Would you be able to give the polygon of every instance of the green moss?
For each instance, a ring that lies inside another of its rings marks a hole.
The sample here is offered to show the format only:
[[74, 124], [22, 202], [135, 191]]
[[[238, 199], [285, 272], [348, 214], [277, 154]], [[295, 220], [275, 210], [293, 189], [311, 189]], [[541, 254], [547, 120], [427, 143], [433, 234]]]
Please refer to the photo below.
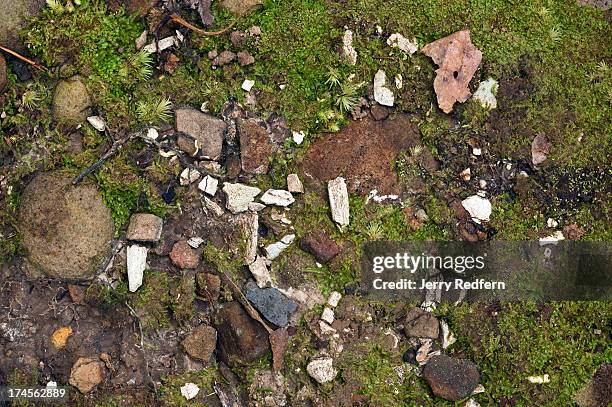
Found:
[[[459, 307], [449, 307], [438, 311], [450, 317], [451, 330], [459, 334], [460, 340], [452, 349], [456, 351], [465, 352], [475, 361], [481, 372], [481, 381], [487, 391], [475, 397], [481, 404], [494, 403], [502, 398], [519, 397], [519, 404], [549, 406], [571, 405], [574, 393], [586, 383], [601, 364], [612, 360], [612, 354], [606, 340], [610, 333], [609, 316], [612, 309], [609, 302], [561, 302], [541, 304], [531, 302], [503, 303], [497, 317], [493, 317], [487, 314], [482, 304], [464, 304]], [[527, 376], [537, 376], [548, 374], [552, 382], [539, 386], [527, 382]]]
[[[180, 375], [166, 376], [161, 379], [162, 384], [158, 391], [158, 396], [164, 405], [173, 406], [192, 406], [205, 399], [207, 395], [214, 394], [213, 383], [223, 380], [217, 370], [216, 366], [211, 366], [199, 371], [186, 373]], [[189, 382], [196, 384], [200, 389], [199, 393], [196, 399], [189, 401], [181, 394], [180, 388]]]
[[533, 240], [538, 238], [538, 232], [545, 227], [546, 221], [543, 215], [524, 207], [520, 201], [515, 201], [511, 200], [508, 194], [502, 194], [494, 199], [492, 203], [493, 210], [490, 223], [498, 232], [495, 239], [502, 240]]
[[[169, 309], [174, 303], [174, 297], [171, 296], [171, 281], [169, 277], [165, 272], [155, 271], [145, 271], [142, 286], [134, 293], [126, 294], [127, 300], [138, 314], [144, 331], [149, 331], [158, 329], [168, 327], [170, 323]], [[126, 292], [125, 283], [122, 283]]]

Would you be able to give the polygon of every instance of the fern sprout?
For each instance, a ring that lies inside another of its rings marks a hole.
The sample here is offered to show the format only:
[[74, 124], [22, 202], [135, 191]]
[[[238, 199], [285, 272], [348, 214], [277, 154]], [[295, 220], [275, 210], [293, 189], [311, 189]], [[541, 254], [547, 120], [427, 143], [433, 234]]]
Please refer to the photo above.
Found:
[[341, 112], [347, 112], [352, 110], [357, 104], [359, 100], [358, 92], [357, 91], [361, 84], [357, 85], [354, 85], [350, 83], [343, 83], [341, 86], [341, 91], [337, 98], [335, 102], [336, 106], [338, 106]]
[[39, 94], [34, 90], [28, 90], [23, 93], [21, 100], [22, 104], [26, 109], [31, 110], [38, 107], [38, 103], [42, 100]]
[[562, 31], [560, 27], [558, 26], [554, 26], [549, 30], [549, 34], [550, 38], [553, 42], [557, 42], [561, 40], [562, 36]]
[[333, 88], [339, 86], [341, 83], [341, 77], [340, 73], [337, 68], [330, 67], [328, 70], [327, 79], [325, 83], [330, 87], [328, 88]]
[[148, 80], [151, 76], [153, 72], [153, 60], [150, 53], [144, 50], [142, 50], [130, 58], [130, 64], [136, 72], [136, 77], [141, 81]]
[[365, 233], [369, 240], [375, 241], [377, 240], [381, 240], [383, 237], [383, 228], [380, 222], [374, 221], [370, 222], [366, 227]]
[[63, 13], [65, 9], [63, 5], [60, 0], [46, 0], [46, 5], [50, 8], [52, 12], [57, 13]]
[[136, 105], [136, 113], [140, 121], [152, 124], [169, 121], [171, 117], [172, 103], [168, 98], [161, 97], [153, 101], [139, 101]]
[[420, 145], [415, 145], [409, 149], [410, 154], [412, 157], [416, 157], [420, 155], [422, 153], [423, 149], [424, 148]]

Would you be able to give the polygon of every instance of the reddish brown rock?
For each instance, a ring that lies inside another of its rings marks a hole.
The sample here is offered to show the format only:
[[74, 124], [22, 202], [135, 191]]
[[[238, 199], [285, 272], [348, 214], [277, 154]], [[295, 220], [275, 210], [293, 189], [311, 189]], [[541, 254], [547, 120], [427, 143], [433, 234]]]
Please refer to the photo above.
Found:
[[547, 160], [547, 156], [549, 153], [552, 145], [548, 139], [545, 134], [538, 134], [532, 142], [531, 148], [532, 162], [534, 165], [538, 165], [542, 163]]
[[136, 213], [131, 216], [129, 225], [126, 234], [126, 239], [134, 241], [155, 243], [159, 241], [161, 236], [163, 225], [163, 220], [159, 217], [153, 214], [143, 213]]
[[202, 324], [194, 329], [182, 342], [182, 345], [186, 353], [193, 358], [206, 362], [209, 361], [216, 347], [217, 332], [213, 327]]
[[255, 61], [254, 57], [249, 53], [245, 51], [242, 51], [237, 53], [237, 58], [240, 65], [241, 66], [247, 66], [253, 64]]
[[[329, 181], [341, 175], [346, 179], [349, 192], [366, 196], [375, 188], [379, 195], [392, 194], [399, 194], [401, 190], [393, 166], [400, 152], [421, 143], [418, 129], [407, 115], [399, 115], [391, 119], [383, 121], [376, 121], [366, 118], [360, 121], [353, 121], [337, 133], [329, 134], [315, 140], [311, 145], [303, 160], [302, 166], [306, 181], [313, 179], [325, 184]], [[423, 154], [430, 154], [429, 149], [423, 149]]]
[[479, 383], [480, 377], [477, 367], [473, 362], [466, 360], [454, 358], [444, 355], [432, 356], [423, 369], [423, 375], [435, 395], [451, 401], [458, 401], [470, 395]]
[[270, 348], [267, 331], [256, 321], [252, 319], [238, 302], [234, 301], [227, 304], [215, 315], [215, 323], [218, 333], [220, 356], [222, 360], [232, 366], [247, 364], [260, 358], [268, 352]]
[[439, 334], [439, 323], [436, 317], [432, 314], [418, 307], [413, 307], [408, 313], [404, 322], [404, 332], [407, 337], [425, 338], [434, 339], [438, 338]]
[[236, 56], [236, 54], [230, 51], [223, 51], [217, 55], [213, 60], [213, 65], [218, 66], [223, 66], [235, 60]]
[[387, 107], [380, 105], [376, 104], [370, 108], [370, 115], [371, 113], [373, 119], [377, 121], [383, 120], [387, 118], [389, 115], [389, 110]]
[[246, 33], [241, 31], [234, 31], [230, 33], [230, 40], [233, 46], [237, 48], [240, 48], [244, 46], [246, 41]]
[[192, 248], [184, 239], [175, 243], [170, 254], [170, 259], [172, 260], [173, 264], [182, 269], [192, 269], [197, 267], [199, 263], [199, 255], [197, 250]]
[[238, 120], [238, 132], [240, 139], [240, 150], [242, 170], [248, 173], [255, 174], [263, 174], [267, 172], [269, 167], [269, 158], [275, 150], [275, 147], [271, 140], [264, 123], [257, 119]]
[[422, 50], [424, 54], [432, 58], [434, 62], [439, 67], [436, 71], [436, 77], [434, 81], [434, 89], [436, 93], [439, 107], [446, 113], [451, 113], [455, 102], [465, 102], [471, 95], [468, 86], [482, 59], [482, 53], [471, 42], [469, 30], [462, 30], [426, 45]]
[[323, 230], [317, 230], [307, 234], [299, 240], [299, 247], [304, 251], [313, 255], [317, 261], [323, 264], [327, 263], [340, 253], [340, 248]]

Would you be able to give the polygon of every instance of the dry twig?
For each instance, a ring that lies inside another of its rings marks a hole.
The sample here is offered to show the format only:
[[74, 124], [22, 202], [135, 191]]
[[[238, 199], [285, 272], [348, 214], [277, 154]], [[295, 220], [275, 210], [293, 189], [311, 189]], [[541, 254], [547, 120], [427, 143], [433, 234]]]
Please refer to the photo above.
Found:
[[48, 69], [45, 67], [26, 57], [11, 49], [0, 45], [0, 50], [1, 50], [27, 63], [31, 65], [37, 69], [43, 71], [48, 72]]
[[170, 18], [173, 21], [201, 35], [210, 36], [216, 36], [221, 35], [230, 30], [237, 22], [237, 20], [233, 22], [228, 26], [218, 31], [206, 31], [199, 28], [195, 26], [176, 14], [172, 14]]

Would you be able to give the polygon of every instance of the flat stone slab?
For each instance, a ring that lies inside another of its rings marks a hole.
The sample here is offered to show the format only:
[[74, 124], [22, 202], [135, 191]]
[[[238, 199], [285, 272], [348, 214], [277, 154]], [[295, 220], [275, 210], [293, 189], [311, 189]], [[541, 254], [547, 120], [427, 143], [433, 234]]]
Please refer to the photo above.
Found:
[[278, 326], [287, 326], [291, 316], [297, 309], [297, 303], [290, 299], [275, 288], [260, 288], [252, 282], [247, 284], [246, 295], [247, 299], [260, 311], [267, 320]]

